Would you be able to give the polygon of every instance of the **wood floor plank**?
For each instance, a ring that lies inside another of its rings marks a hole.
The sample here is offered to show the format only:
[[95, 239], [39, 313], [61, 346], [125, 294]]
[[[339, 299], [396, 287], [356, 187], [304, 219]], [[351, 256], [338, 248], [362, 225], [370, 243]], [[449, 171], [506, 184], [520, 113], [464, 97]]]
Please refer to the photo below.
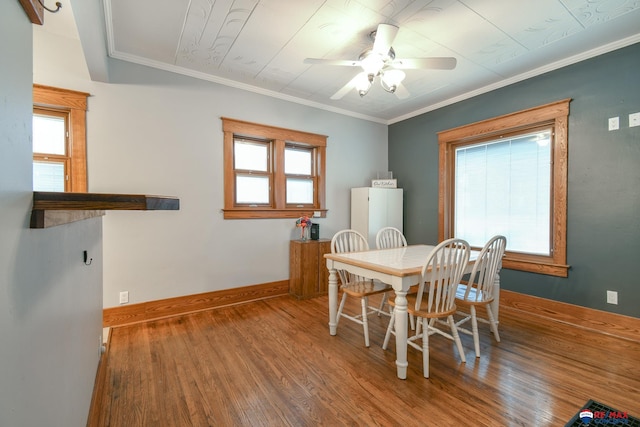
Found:
[[[423, 426], [562, 426], [591, 398], [636, 416], [640, 415], [639, 379], [640, 343], [596, 333], [506, 308], [500, 311], [500, 344], [494, 341], [486, 325], [481, 325], [481, 358], [475, 358], [472, 336], [462, 335], [467, 363], [461, 363], [453, 342], [437, 336], [431, 338], [430, 379], [422, 378], [422, 354], [409, 347], [407, 380], [396, 378], [394, 341], [385, 352], [381, 347], [389, 317], [371, 317], [370, 326], [371, 348], [365, 348], [361, 326], [342, 318], [336, 336], [329, 336], [327, 296], [302, 301], [285, 295], [277, 298], [221, 308], [151, 322], [113, 328], [104, 360], [106, 372], [98, 407], [88, 425], [95, 426], [334, 426], [338, 425]], [[346, 307], [356, 311], [360, 309], [355, 301]]]

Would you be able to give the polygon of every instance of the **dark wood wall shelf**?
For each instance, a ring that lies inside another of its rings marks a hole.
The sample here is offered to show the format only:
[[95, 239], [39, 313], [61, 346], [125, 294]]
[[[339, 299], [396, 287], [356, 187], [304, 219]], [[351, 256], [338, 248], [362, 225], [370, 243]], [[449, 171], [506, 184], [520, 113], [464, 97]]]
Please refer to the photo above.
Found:
[[179, 199], [173, 197], [150, 195], [87, 193], [39, 192], [34, 192], [30, 228], [45, 228], [104, 215], [106, 210], [179, 210]]

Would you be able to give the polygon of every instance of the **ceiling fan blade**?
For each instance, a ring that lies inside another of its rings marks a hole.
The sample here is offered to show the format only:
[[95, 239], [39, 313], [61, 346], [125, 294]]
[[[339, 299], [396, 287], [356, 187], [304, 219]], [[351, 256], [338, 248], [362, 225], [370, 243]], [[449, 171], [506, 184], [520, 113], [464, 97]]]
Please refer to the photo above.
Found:
[[431, 57], [429, 58], [397, 59], [392, 62], [391, 66], [398, 69], [435, 69], [450, 70], [456, 68], [457, 60], [453, 57]]
[[302, 61], [306, 64], [319, 65], [326, 65], [349, 66], [359, 66], [361, 61], [355, 60], [335, 60], [331, 59], [311, 58], [307, 58]]
[[351, 80], [340, 89], [333, 95], [329, 98], [333, 100], [338, 100], [345, 96], [349, 91], [355, 88], [356, 84], [357, 81], [360, 75], [360, 73], [359, 73]]
[[373, 48], [373, 52], [382, 55], [387, 55], [396, 36], [398, 31], [398, 27], [390, 24], [379, 24], [376, 31], [375, 36]]
[[397, 87], [394, 93], [399, 99], [404, 99], [409, 98], [410, 94], [406, 88], [401, 82]]

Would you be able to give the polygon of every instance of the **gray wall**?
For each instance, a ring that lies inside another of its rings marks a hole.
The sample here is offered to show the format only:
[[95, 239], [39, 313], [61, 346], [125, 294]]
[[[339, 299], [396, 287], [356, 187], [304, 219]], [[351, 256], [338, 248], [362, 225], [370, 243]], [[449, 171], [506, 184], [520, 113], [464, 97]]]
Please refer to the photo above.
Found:
[[[32, 195], [32, 156], [31, 133], [32, 109], [32, 25], [17, 0], [0, 2], [0, 157], [0, 426], [13, 427], [52, 426], [69, 427], [86, 425], [98, 360], [102, 328], [102, 226], [99, 218], [42, 230], [28, 229]], [[87, 250], [94, 261], [90, 266], [83, 265], [82, 250]]]
[[[405, 191], [405, 232], [410, 243], [437, 241], [438, 207], [438, 153], [437, 132], [566, 98], [571, 98], [569, 122], [569, 156], [567, 257], [571, 267], [568, 279], [504, 269], [502, 275], [502, 287], [512, 291], [640, 318], [640, 289], [636, 280], [640, 258], [640, 127], [628, 128], [628, 114], [640, 111], [640, 43], [503, 88], [389, 126], [389, 166]], [[607, 130], [608, 117], [620, 116], [621, 129], [611, 132]], [[619, 305], [606, 304], [606, 290], [616, 290], [619, 294]]]

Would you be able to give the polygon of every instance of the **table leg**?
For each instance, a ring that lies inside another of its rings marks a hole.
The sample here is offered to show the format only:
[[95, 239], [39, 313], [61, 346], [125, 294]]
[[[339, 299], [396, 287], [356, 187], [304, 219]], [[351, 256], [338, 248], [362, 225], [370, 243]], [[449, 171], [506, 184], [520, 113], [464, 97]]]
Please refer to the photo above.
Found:
[[338, 287], [337, 272], [335, 268], [330, 268], [329, 271], [328, 292], [329, 306], [329, 321], [330, 335], [336, 335], [337, 331], [337, 317], [338, 295]]
[[397, 376], [401, 379], [406, 379], [408, 363], [407, 358], [407, 340], [408, 334], [407, 330], [408, 326], [407, 301], [406, 296], [408, 291], [396, 291], [395, 306], [394, 312], [395, 318], [395, 328]]
[[495, 276], [494, 280], [493, 293], [494, 299], [491, 304], [491, 308], [495, 321], [499, 323], [499, 310], [500, 288], [500, 267]]

